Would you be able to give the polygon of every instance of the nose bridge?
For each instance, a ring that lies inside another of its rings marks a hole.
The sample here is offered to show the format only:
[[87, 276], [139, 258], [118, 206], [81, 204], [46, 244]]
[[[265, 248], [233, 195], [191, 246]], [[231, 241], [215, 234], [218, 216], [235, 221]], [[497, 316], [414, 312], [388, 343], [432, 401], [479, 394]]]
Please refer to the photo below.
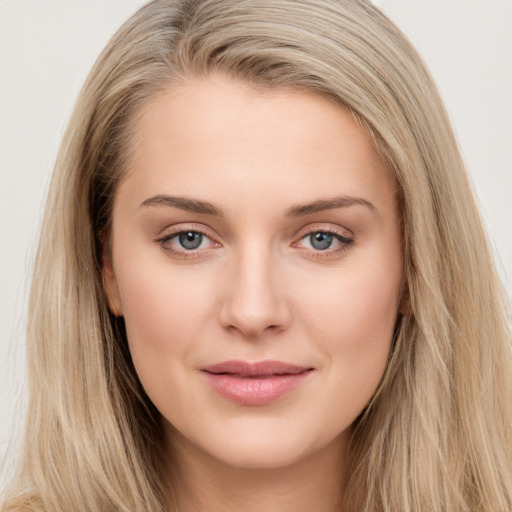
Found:
[[277, 331], [283, 329], [289, 321], [289, 313], [285, 298], [283, 289], [279, 281], [278, 256], [265, 244], [255, 241], [240, 250], [231, 263], [228, 269], [227, 287], [221, 308], [220, 319], [224, 327], [237, 330], [249, 337], [257, 336], [268, 330]]

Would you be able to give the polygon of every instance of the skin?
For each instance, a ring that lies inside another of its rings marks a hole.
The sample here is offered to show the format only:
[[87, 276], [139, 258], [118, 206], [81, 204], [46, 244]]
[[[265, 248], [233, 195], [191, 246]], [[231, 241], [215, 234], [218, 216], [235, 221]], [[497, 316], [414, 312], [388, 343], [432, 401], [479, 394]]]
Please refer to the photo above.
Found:
[[[182, 510], [337, 511], [342, 497], [345, 453], [354, 422], [376, 390], [386, 366], [399, 307], [403, 265], [395, 185], [366, 132], [345, 109], [313, 93], [284, 90], [261, 91], [219, 75], [173, 86], [146, 105], [140, 114], [132, 162], [117, 190], [114, 203], [111, 252], [104, 255], [104, 276], [110, 300], [125, 320], [130, 349], [138, 375], [147, 393], [165, 419], [169, 443], [169, 471], [179, 475], [176, 495]], [[237, 404], [214, 391], [200, 370], [204, 366], [235, 359], [246, 361], [278, 360], [314, 369], [299, 387], [268, 405]], [[205, 201], [223, 214], [193, 212], [161, 199], [162, 195]], [[188, 250], [179, 244], [179, 231], [204, 233], [199, 249]], [[312, 242], [311, 233], [334, 232], [329, 248], [320, 250]], [[321, 201], [316, 209], [300, 207]], [[333, 205], [332, 198], [345, 198]]]

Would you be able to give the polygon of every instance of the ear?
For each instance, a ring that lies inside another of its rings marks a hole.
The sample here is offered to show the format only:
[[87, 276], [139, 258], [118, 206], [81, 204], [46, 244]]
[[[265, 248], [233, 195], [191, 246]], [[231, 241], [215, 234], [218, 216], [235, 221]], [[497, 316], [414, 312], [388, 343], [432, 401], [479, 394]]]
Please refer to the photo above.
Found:
[[116, 317], [122, 316], [123, 314], [117, 282], [114, 272], [111, 253], [106, 247], [103, 252], [102, 261], [102, 276], [104, 288], [107, 299], [110, 312]]

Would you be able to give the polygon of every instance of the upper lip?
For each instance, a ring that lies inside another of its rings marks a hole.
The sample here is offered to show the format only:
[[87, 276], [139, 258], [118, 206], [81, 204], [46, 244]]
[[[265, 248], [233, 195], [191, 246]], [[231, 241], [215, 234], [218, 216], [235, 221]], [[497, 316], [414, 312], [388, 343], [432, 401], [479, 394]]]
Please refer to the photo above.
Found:
[[231, 374], [243, 377], [282, 375], [290, 375], [297, 374], [314, 369], [311, 367], [306, 367], [279, 361], [268, 360], [255, 362], [250, 362], [235, 360], [231, 360], [201, 368], [201, 370], [213, 374]]

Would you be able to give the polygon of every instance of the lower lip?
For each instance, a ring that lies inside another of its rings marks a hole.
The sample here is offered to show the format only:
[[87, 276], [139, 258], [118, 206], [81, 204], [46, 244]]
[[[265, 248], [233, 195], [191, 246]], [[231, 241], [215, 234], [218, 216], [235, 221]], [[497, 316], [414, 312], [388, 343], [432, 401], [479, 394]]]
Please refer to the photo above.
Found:
[[247, 378], [235, 376], [228, 374], [215, 374], [207, 372], [203, 372], [208, 379], [215, 391], [232, 401], [246, 405], [264, 405], [275, 401], [289, 393], [296, 388], [311, 374], [312, 370], [307, 370], [298, 374], [275, 375], [266, 376], [259, 378]]

